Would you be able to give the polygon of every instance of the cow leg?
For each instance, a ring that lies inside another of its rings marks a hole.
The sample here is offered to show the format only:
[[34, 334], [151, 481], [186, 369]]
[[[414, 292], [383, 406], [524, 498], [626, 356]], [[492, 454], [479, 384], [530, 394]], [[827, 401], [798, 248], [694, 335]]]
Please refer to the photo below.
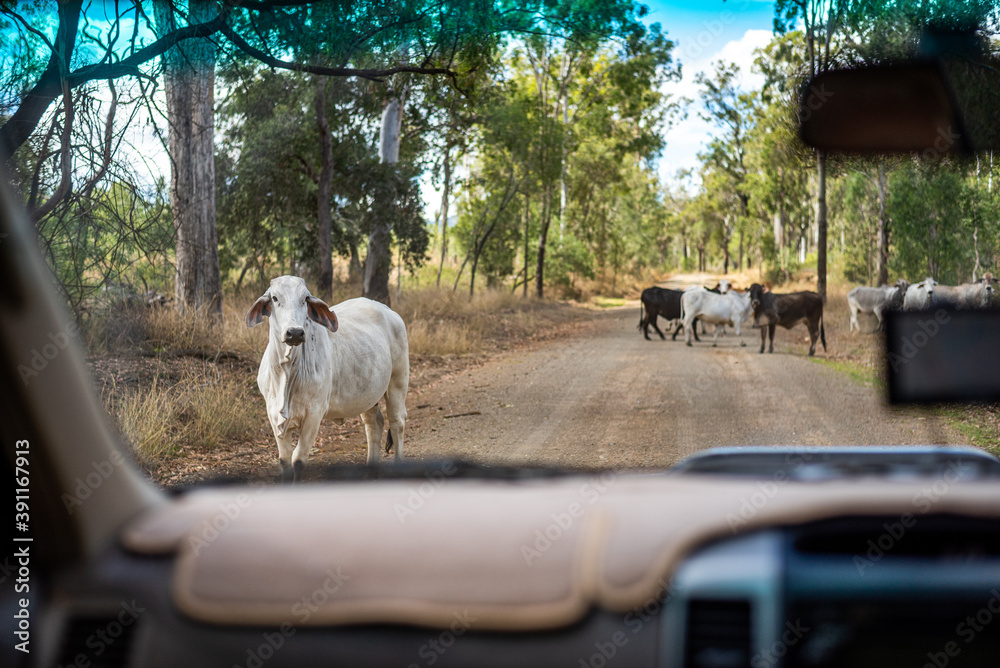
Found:
[[723, 324], [717, 323], [715, 325], [715, 329], [713, 338], [713, 342], [712, 346], [717, 348], [717, 342], [720, 332], [723, 328]]
[[665, 340], [665, 335], [660, 329], [657, 324], [657, 314], [653, 314], [651, 318], [651, 323], [654, 329], [657, 333], [660, 336], [661, 340]]
[[817, 321], [808, 323], [810, 337], [810, 341], [809, 356], [814, 356], [815, 353], [816, 343], [819, 336], [819, 329]]
[[776, 326], [775, 324], [768, 325], [769, 346], [768, 353], [773, 353], [773, 340], [775, 332]]
[[[700, 319], [696, 318], [695, 319], [692, 326], [694, 339], [698, 342], [701, 342], [697, 330], [697, 326]], [[703, 333], [704, 335], [704, 323], [702, 321]]]
[[740, 347], [745, 347], [746, 343], [742, 340], [741, 331], [741, 321], [736, 321], [734, 325], [735, 333], [740, 343]]
[[694, 318], [690, 317], [686, 317], [682, 325], [685, 330], [685, 338], [687, 346], [692, 346], [692, 335], [694, 328]]
[[765, 350], [766, 339], [767, 333], [767, 326], [765, 325], [760, 326], [761, 343], [759, 353], [763, 354]]
[[672, 341], [675, 341], [678, 334], [683, 328], [683, 323], [679, 321], [676, 327], [672, 336]]
[[297, 482], [301, 481], [304, 469], [310, 453], [317, 437], [322, 419], [322, 415], [314, 418], [312, 414], [308, 414], [304, 420], [300, 429], [299, 439], [292, 455], [293, 482]]
[[366, 464], [369, 466], [374, 466], [378, 463], [380, 456], [380, 450], [384, 421], [383, 415], [377, 402], [372, 408], [361, 414], [362, 420], [365, 426], [368, 450]]
[[644, 315], [640, 321], [639, 327], [642, 331], [645, 339], [647, 340], [651, 340], [649, 336], [648, 331], [649, 322], [648, 315]]
[[292, 463], [292, 458], [295, 447], [294, 440], [290, 434], [286, 432], [280, 435], [276, 429], [272, 425], [272, 429], [274, 433], [278, 449], [279, 461], [281, 468], [281, 479], [283, 483], [291, 483], [294, 479]]
[[[850, 321], [849, 332], [854, 333], [855, 331], [860, 332], [860, 327], [857, 318], [858, 311], [857, 311], [852, 304], [850, 307]], [[875, 310], [875, 314], [879, 319], [879, 323], [881, 320], [877, 307]]]
[[404, 433], [406, 416], [405, 399], [408, 387], [408, 381], [400, 382], [395, 378], [390, 382], [390, 386], [385, 396], [386, 404], [386, 415], [389, 431], [386, 444], [386, 451], [387, 455], [391, 444], [395, 450], [394, 457], [396, 462], [401, 461], [403, 455]]

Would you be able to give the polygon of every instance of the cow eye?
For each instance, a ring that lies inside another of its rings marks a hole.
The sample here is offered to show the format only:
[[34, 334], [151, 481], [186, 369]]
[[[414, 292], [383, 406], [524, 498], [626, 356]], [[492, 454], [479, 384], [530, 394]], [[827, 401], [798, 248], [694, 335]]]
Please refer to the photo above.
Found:
[[272, 296], [271, 299], [274, 303], [278, 303], [278, 299], [276, 296]]

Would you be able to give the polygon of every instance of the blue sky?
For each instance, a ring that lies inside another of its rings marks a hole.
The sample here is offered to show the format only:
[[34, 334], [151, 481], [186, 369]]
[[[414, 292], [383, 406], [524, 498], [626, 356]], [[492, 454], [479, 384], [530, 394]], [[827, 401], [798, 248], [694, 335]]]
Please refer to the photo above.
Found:
[[697, 154], [709, 141], [714, 130], [712, 126], [698, 117], [699, 95], [694, 80], [697, 72], [710, 72], [714, 63], [720, 59], [739, 64], [742, 69], [742, 86], [749, 91], [762, 85], [761, 77], [751, 71], [754, 50], [768, 43], [771, 39], [774, 2], [770, 0], [655, 0], [647, 3], [651, 11], [646, 23], [658, 22], [669, 37], [675, 41], [674, 59], [682, 65], [683, 80], [666, 85], [664, 91], [674, 96], [691, 98], [695, 102], [689, 107], [687, 119], [673, 126], [664, 136], [667, 144], [659, 163], [659, 172], [663, 181], [673, 183], [678, 170], [697, 167]]

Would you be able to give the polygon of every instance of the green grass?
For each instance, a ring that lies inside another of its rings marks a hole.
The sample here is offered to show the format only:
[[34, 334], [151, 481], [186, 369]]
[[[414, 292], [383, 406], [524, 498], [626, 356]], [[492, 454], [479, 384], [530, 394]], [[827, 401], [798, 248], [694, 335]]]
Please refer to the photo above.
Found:
[[855, 361], [836, 360], [814, 357], [808, 358], [813, 362], [834, 370], [846, 376], [855, 383], [865, 387], [872, 387], [880, 389], [884, 389], [884, 382], [879, 376], [874, 368], [867, 366]]
[[968, 440], [970, 444], [981, 448], [1000, 458], [1000, 418], [996, 405], [988, 406], [975, 406], [957, 405], [935, 409], [937, 413], [943, 417]]
[[617, 298], [597, 296], [593, 298], [592, 303], [599, 308], [612, 308], [624, 306], [627, 301], [623, 298]]

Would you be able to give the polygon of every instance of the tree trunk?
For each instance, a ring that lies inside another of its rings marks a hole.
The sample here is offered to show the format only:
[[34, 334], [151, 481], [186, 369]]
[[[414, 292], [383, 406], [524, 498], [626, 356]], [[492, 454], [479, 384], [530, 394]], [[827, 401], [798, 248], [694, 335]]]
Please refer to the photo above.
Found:
[[560, 103], [562, 114], [560, 172], [560, 238], [560, 242], [565, 233], [566, 211], [568, 196], [567, 173], [568, 149], [566, 142], [566, 135], [569, 122], [568, 111], [568, 86], [567, 81], [569, 70], [568, 53], [564, 52], [561, 67], [561, 88]]
[[470, 279], [469, 298], [470, 302], [474, 296], [474, 285], [476, 276], [476, 272], [480, 255], [480, 251], [478, 247], [473, 256], [472, 265], [470, 271]]
[[[388, 283], [391, 260], [390, 246], [391, 242], [391, 222], [378, 223], [369, 236], [368, 247], [364, 268], [363, 296], [389, 305], [390, 301]], [[380, 162], [384, 164], [394, 164], [398, 162], [402, 116], [402, 111], [406, 93], [405, 88], [402, 93], [393, 92], [387, 100], [383, 110], [380, 134]]]
[[826, 300], [827, 274], [827, 215], [826, 192], [826, 170], [827, 156], [825, 152], [817, 149], [817, 194], [816, 213], [817, 277], [817, 291], [825, 303]]
[[878, 185], [879, 211], [877, 243], [877, 270], [876, 285], [888, 284], [889, 227], [889, 222], [887, 217], [886, 206], [885, 161], [884, 157], [880, 160]]
[[724, 270], [723, 274], [729, 274], [730, 256], [729, 246], [731, 239], [731, 234], [728, 216], [724, 223], [723, 238], [724, 266]]
[[536, 297], [540, 299], [543, 298], [544, 292], [544, 263], [547, 241], [547, 237], [551, 219], [551, 187], [548, 187], [544, 198], [542, 215], [540, 223], [541, 227], [539, 237], [536, 264], [535, 289]]
[[741, 228], [739, 231], [739, 249], [738, 256], [737, 271], [741, 271], [743, 267], [744, 247], [744, 230]]
[[362, 279], [363, 268], [359, 255], [356, 241], [352, 240], [349, 243], [350, 256], [348, 270], [348, 278], [349, 282], [354, 283], [360, 282]]
[[436, 286], [440, 288], [440, 282], [447, 251], [447, 234], [449, 203], [449, 199], [451, 180], [450, 143], [446, 143], [444, 158], [443, 162], [444, 182], [441, 210], [441, 254], [439, 268], [436, 281]]
[[530, 215], [530, 196], [525, 192], [525, 213], [524, 244], [524, 280], [522, 294], [522, 298], [527, 298], [528, 293], [529, 269], [529, 237]]
[[332, 297], [332, 254], [331, 239], [332, 229], [331, 206], [331, 196], [333, 172], [333, 155], [332, 138], [328, 125], [325, 107], [326, 77], [317, 77], [315, 98], [317, 122], [321, 147], [321, 165], [317, 194], [318, 254], [317, 289], [321, 299], [328, 300]]
[[[163, 55], [165, 67], [164, 80], [169, 128], [168, 145], [171, 162], [171, 201], [176, 237], [176, 260], [175, 293], [178, 308], [207, 308], [209, 313], [221, 317], [222, 301], [216, 222], [214, 164], [214, 87], [215, 47], [211, 39], [188, 39]], [[194, 24], [212, 20], [217, 13], [217, 3], [210, 0], [191, 0], [189, 4], [189, 23]], [[161, 1], [153, 6], [160, 33], [177, 29], [170, 3]]]

